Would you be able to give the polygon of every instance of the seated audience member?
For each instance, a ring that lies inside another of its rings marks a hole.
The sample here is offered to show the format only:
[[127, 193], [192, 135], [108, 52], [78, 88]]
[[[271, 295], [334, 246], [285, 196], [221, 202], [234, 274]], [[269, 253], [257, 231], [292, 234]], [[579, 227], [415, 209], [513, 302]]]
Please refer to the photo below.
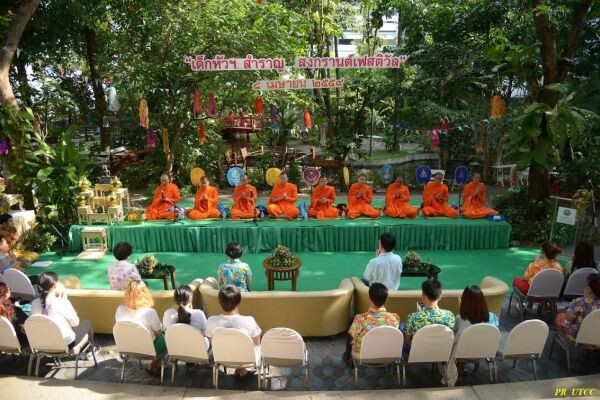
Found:
[[132, 253], [132, 248], [130, 244], [125, 242], [120, 242], [115, 245], [114, 250], [114, 255], [117, 261], [109, 265], [107, 275], [112, 290], [124, 290], [132, 280], [141, 280], [140, 274], [135, 265], [127, 261], [127, 260]]
[[590, 242], [586, 241], [578, 241], [575, 247], [572, 259], [569, 265], [566, 267], [566, 271], [569, 275], [573, 273], [577, 270], [583, 268], [593, 268], [598, 269], [598, 263], [594, 257], [594, 247]]
[[[240, 315], [238, 307], [242, 299], [240, 289], [233, 285], [227, 285], [218, 292], [219, 303], [224, 312], [220, 315], [209, 317], [205, 331], [205, 335], [211, 340], [215, 333], [221, 329], [228, 328], [233, 328], [238, 329], [248, 334], [252, 339], [256, 347], [260, 345], [260, 340], [261, 330], [252, 316], [244, 316]], [[236, 377], [240, 378], [245, 376], [249, 373], [243, 368], [238, 368], [235, 372]]]
[[[454, 334], [455, 332], [454, 343], [456, 344], [461, 333], [469, 326], [482, 323], [491, 324], [499, 328], [499, 318], [493, 313], [488, 311], [488, 306], [482, 291], [478, 286], [473, 285], [465, 288], [460, 299], [460, 312], [456, 317], [456, 323], [454, 327]], [[446, 365], [446, 376], [448, 380], [448, 386], [454, 386], [460, 373], [464, 373], [466, 363], [455, 363], [453, 356]]]
[[[167, 309], [163, 316], [163, 329], [166, 330], [176, 324], [188, 324], [204, 334], [207, 320], [203, 311], [199, 309], [193, 309], [192, 301], [193, 299], [193, 292], [189, 285], [180, 285], [174, 292], [174, 300], [178, 307], [177, 309]], [[192, 363], [186, 363], [188, 371], [192, 371], [196, 369], [196, 365]], [[208, 350], [209, 346], [209, 342], [207, 338], [205, 338], [206, 349]]]
[[419, 210], [409, 204], [410, 198], [409, 188], [404, 183], [404, 179], [402, 175], [398, 175], [395, 180], [395, 182], [389, 185], [386, 191], [386, 196], [385, 215], [389, 217], [398, 218], [416, 218]]
[[563, 251], [554, 241], [545, 241], [542, 246], [542, 257], [540, 260], [537, 256], [534, 262], [530, 263], [524, 274], [524, 278], [518, 277], [514, 278], [513, 283], [513, 287], [517, 288], [522, 294], [527, 294], [529, 289], [531, 280], [541, 271], [545, 269], [556, 269], [562, 273], [563, 270], [560, 264], [556, 261], [556, 257]]
[[461, 209], [462, 215], [466, 218], [485, 218], [489, 215], [496, 216], [500, 214], [496, 210], [486, 207], [486, 189], [485, 185], [481, 180], [481, 175], [478, 173], [474, 173], [472, 181], [464, 186], [462, 195], [463, 199], [463, 203]]
[[442, 297], [442, 285], [438, 280], [432, 279], [428, 279], [422, 283], [422, 294], [423, 306], [416, 312], [409, 315], [407, 321], [404, 334], [405, 338], [405, 342], [410, 343], [413, 337], [419, 329], [432, 324], [441, 324], [453, 329], [455, 325], [455, 316], [451, 311], [440, 309], [438, 306], [439, 301]]
[[15, 330], [18, 340], [22, 347], [28, 344], [26, 335], [23, 329], [23, 325], [28, 316], [18, 305], [13, 304], [10, 298], [11, 294], [10, 290], [6, 284], [0, 281], [0, 315], [8, 319], [12, 324]]
[[358, 360], [360, 357], [361, 346], [364, 335], [373, 328], [379, 326], [391, 326], [398, 328], [400, 321], [398, 314], [389, 312], [385, 309], [384, 305], [388, 297], [388, 290], [382, 283], [374, 282], [369, 288], [369, 297], [371, 302], [371, 306], [367, 312], [356, 315], [348, 332], [349, 338], [347, 344], [346, 353], [344, 353], [344, 360], [350, 365], [350, 353], [353, 359]]
[[335, 187], [327, 185], [329, 179], [325, 176], [321, 176], [319, 183], [313, 190], [310, 206], [308, 212], [308, 216], [312, 218], [316, 218], [319, 220], [333, 219], [339, 217], [340, 212], [334, 205], [336, 197]]
[[371, 218], [377, 218], [381, 215], [379, 211], [371, 206], [371, 204], [373, 197], [373, 190], [367, 183], [367, 178], [365, 174], [360, 174], [356, 183], [352, 184], [348, 191], [347, 197], [348, 203], [348, 219], [354, 219], [360, 216], [363, 216]]
[[[115, 317], [116, 322], [127, 321], [134, 322], [144, 327], [150, 331], [152, 335], [156, 352], [159, 357], [166, 352], [166, 344], [162, 330], [162, 325], [156, 310], [153, 309], [154, 303], [152, 296], [145, 283], [138, 280], [134, 280], [129, 283], [125, 290], [123, 304], [117, 308]], [[146, 370], [150, 375], [157, 375], [160, 371], [160, 363], [154, 359]]]
[[207, 176], [203, 176], [200, 181], [200, 185], [195, 196], [194, 208], [189, 211], [188, 216], [191, 219], [198, 220], [210, 218], [220, 218], [221, 214], [217, 208], [218, 198], [218, 191], [216, 187], [211, 186]]
[[363, 277], [363, 282], [368, 285], [377, 282], [384, 284], [388, 290], [398, 290], [403, 267], [401, 257], [393, 253], [396, 242], [395, 236], [391, 233], [387, 232], [381, 235], [379, 242], [379, 246], [376, 252], [376, 257], [370, 260], [365, 270]]
[[595, 273], [588, 276], [587, 285], [584, 291], [584, 296], [573, 300], [569, 306], [566, 313], [561, 313], [556, 316], [555, 321], [556, 327], [566, 334], [567, 338], [574, 341], [577, 336], [579, 329], [584, 318], [593, 311], [600, 309], [600, 273]]
[[6, 239], [10, 246], [12, 246], [18, 242], [20, 235], [18, 231], [14, 225], [14, 220], [12, 214], [2, 214], [0, 217], [0, 233], [7, 233]]
[[4, 273], [5, 270], [12, 268], [17, 269], [24, 272], [24, 268], [21, 263], [18, 262], [10, 253], [9, 244], [6, 238], [6, 233], [0, 235], [0, 273]]
[[148, 220], [173, 219], [175, 214], [173, 211], [174, 204], [180, 200], [180, 192], [176, 184], [170, 182], [170, 177], [166, 174], [162, 174], [160, 178], [160, 184], [156, 189], [154, 194], [152, 203], [147, 207], [146, 214]]
[[232, 242], [228, 244], [225, 252], [229, 259], [228, 261], [219, 265], [217, 270], [219, 287], [223, 287], [229, 285], [233, 285], [239, 288], [241, 292], [245, 292], [250, 291], [250, 286], [252, 283], [252, 272], [248, 264], [243, 262], [240, 260], [243, 254], [243, 250], [240, 244], [236, 242]]
[[73, 347], [87, 335], [93, 348], [94, 338], [94, 331], [90, 320], [80, 320], [70, 301], [68, 299], [63, 287], [58, 281], [58, 277], [56, 273], [47, 271], [40, 274], [38, 284], [40, 291], [40, 297], [35, 299], [31, 304], [31, 315], [43, 314], [47, 316], [57, 324], [61, 332], [66, 345]]

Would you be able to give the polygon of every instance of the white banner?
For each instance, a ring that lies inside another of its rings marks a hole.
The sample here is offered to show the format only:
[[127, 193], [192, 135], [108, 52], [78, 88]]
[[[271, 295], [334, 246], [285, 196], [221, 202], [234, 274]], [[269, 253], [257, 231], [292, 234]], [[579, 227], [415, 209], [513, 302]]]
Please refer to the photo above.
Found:
[[557, 218], [557, 222], [570, 225], [575, 225], [576, 221], [576, 217], [577, 213], [576, 209], [563, 207], [559, 207], [558, 210]]

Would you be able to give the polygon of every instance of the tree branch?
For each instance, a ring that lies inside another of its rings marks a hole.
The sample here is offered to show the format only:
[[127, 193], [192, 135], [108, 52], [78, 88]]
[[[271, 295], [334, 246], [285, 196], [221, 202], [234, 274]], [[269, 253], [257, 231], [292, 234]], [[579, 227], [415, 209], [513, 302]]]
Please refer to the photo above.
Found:
[[531, 0], [531, 4], [534, 14], [534, 24], [537, 36], [540, 41], [540, 54], [542, 62], [544, 81], [544, 85], [556, 83], [558, 78], [558, 69], [556, 43], [556, 33], [554, 28], [546, 15], [535, 8], [544, 5], [544, 0]]
[[576, 51], [581, 35], [584, 26], [593, 0], [581, 0], [574, 13], [571, 23], [568, 38], [561, 54], [561, 58], [559, 62], [559, 80], [563, 81], [572, 64], [572, 59]]

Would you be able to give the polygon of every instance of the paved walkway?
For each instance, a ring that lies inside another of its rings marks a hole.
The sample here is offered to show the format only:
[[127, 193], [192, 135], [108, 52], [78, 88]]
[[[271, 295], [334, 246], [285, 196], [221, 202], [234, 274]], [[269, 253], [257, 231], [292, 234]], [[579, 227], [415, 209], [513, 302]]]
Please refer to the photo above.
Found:
[[[524, 383], [514, 383], [494, 385], [484, 385], [431, 390], [421, 389], [339, 392], [295, 392], [291, 393], [273, 392], [258, 392], [222, 391], [188, 388], [164, 387], [130, 384], [123, 384], [81, 381], [68, 381], [53, 379], [41, 379], [21, 377], [0, 377], [0, 399], [22, 400], [37, 399], [51, 400], [80, 399], [91, 400], [108, 399], [112, 400], [132, 398], [174, 399], [209, 398], [233, 400], [262, 400], [287, 399], [335, 400], [340, 399], [349, 400], [370, 399], [375, 396], [382, 400], [392, 399], [415, 400], [443, 400], [448, 399], [479, 400], [547, 399], [571, 398], [600, 399], [600, 374], [581, 377], [576, 377]], [[574, 396], [580, 389], [591, 389], [586, 397]], [[566, 394], [557, 396], [556, 393]]]

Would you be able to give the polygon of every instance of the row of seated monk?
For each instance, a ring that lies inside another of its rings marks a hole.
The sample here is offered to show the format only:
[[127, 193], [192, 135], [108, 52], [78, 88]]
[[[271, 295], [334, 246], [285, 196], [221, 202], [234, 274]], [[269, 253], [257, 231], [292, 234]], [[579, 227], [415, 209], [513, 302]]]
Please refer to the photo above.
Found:
[[[352, 184], [348, 192], [346, 208], [342, 211], [334, 205], [336, 198], [336, 192], [333, 186], [328, 185], [327, 177], [321, 177], [319, 184], [314, 188], [308, 213], [309, 217], [320, 219], [334, 219], [340, 217], [341, 212], [345, 212], [347, 217], [351, 219], [359, 217], [378, 218], [381, 211], [371, 206], [374, 191], [366, 182], [366, 175], [360, 174], [356, 183]], [[300, 210], [294, 205], [298, 198], [297, 186], [289, 181], [286, 173], [282, 172], [277, 183], [273, 186], [266, 208], [269, 216], [277, 218], [286, 218], [290, 220], [298, 218]], [[442, 216], [455, 219], [459, 214], [458, 210], [448, 204], [449, 194], [448, 187], [443, 183], [441, 174], [434, 174], [434, 181], [427, 183], [423, 193], [422, 214], [426, 217]], [[463, 201], [460, 211], [465, 218], [484, 218], [490, 215], [498, 215], [497, 211], [486, 207], [486, 190], [480, 175], [475, 173], [471, 182], [465, 185], [462, 194]], [[175, 214], [172, 207], [181, 199], [178, 187], [170, 181], [168, 175], [164, 174], [161, 178], [161, 184], [157, 187], [151, 204], [147, 209], [148, 220], [173, 219]], [[416, 218], [420, 209], [409, 204], [410, 194], [402, 176], [398, 175], [395, 181], [386, 190], [384, 215], [388, 217], [401, 218]], [[218, 189], [210, 185], [209, 179], [204, 175], [196, 192], [194, 208], [188, 212], [188, 218], [196, 220], [221, 217], [221, 213], [218, 209]], [[234, 202], [230, 215], [232, 219], [250, 219], [258, 217], [260, 212], [256, 206], [257, 189], [248, 182], [248, 177], [243, 175], [239, 185], [235, 187], [233, 196]]]

